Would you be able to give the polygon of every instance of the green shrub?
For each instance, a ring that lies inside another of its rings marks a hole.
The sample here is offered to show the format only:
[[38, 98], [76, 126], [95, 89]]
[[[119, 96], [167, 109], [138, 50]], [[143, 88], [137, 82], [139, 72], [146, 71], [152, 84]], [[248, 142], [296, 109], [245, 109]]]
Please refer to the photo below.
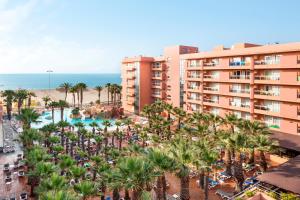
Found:
[[239, 198], [235, 198], [235, 200], [244, 200], [242, 198], [238, 197]]
[[248, 198], [251, 197], [252, 197], [256, 194], [255, 193], [254, 191], [246, 191], [245, 194]]
[[300, 200], [300, 198], [294, 194], [290, 193], [281, 193], [280, 195], [282, 200]]
[[277, 196], [275, 192], [269, 192], [268, 195], [269, 196], [275, 199], [277, 198]]

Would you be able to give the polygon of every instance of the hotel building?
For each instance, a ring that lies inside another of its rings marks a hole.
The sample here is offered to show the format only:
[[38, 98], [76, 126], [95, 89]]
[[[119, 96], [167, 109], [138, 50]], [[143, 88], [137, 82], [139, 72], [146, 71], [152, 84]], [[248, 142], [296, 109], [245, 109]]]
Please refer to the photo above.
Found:
[[253, 44], [243, 43], [232, 46], [232, 48], [226, 48], [219, 46], [208, 52], [197, 52], [197, 48], [191, 47], [180, 46], [165, 49], [164, 56], [155, 58], [151, 57], [147, 57], [125, 58], [122, 63], [123, 106], [125, 110], [132, 112], [139, 113], [144, 105], [154, 102], [158, 98], [177, 106], [182, 106], [186, 111], [191, 112], [197, 111], [204, 112], [210, 112], [222, 116], [226, 114], [233, 113], [242, 118], [253, 120], [259, 120], [267, 124], [272, 130], [285, 133], [296, 134], [300, 134], [300, 43], [265, 45], [264, 46]]
[[126, 111], [138, 114], [142, 111], [144, 105], [150, 104], [154, 102], [158, 99], [165, 101], [172, 104], [177, 107], [182, 106], [183, 102], [184, 87], [183, 83], [184, 73], [184, 66], [180, 64], [180, 55], [198, 52], [198, 48], [186, 46], [176, 46], [172, 47], [168, 47], [164, 49], [164, 55], [157, 57], [147, 57], [141, 56], [130, 58], [123, 58], [121, 72], [122, 76], [122, 105], [125, 111]]

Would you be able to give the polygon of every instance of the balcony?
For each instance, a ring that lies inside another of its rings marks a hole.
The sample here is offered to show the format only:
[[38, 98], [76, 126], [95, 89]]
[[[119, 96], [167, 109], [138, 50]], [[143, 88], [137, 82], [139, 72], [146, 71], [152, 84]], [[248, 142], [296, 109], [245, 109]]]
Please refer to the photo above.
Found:
[[151, 96], [153, 97], [162, 99], [166, 97], [166, 94], [163, 92], [153, 92]]
[[258, 95], [271, 96], [279, 96], [280, 94], [274, 91], [270, 90], [269, 91], [265, 90], [256, 90], [255, 89], [254, 94]]
[[152, 70], [162, 71], [166, 69], [165, 65], [163, 64], [153, 64], [152, 66]]
[[125, 94], [129, 97], [134, 97], [135, 95], [135, 93], [128, 92]]
[[297, 92], [297, 98], [300, 99], [300, 92]]
[[199, 64], [192, 64], [188, 65], [188, 68], [200, 68], [202, 66]]
[[127, 78], [128, 80], [132, 80], [136, 78], [135, 74], [127, 74]]
[[203, 89], [205, 91], [210, 91], [217, 92], [220, 90], [216, 87], [210, 87], [204, 86]]
[[254, 105], [254, 108], [258, 110], [269, 111], [270, 111], [270, 108], [266, 107], [268, 106], [262, 105]]
[[205, 74], [207, 75], [203, 75], [203, 77], [204, 79], [215, 80], [219, 78], [219, 76], [210, 74]]
[[278, 60], [258, 60], [254, 61], [254, 65], [276, 65], [280, 64], [280, 60], [276, 59]]
[[213, 62], [207, 62], [202, 64], [204, 65], [202, 66], [207, 67], [213, 67], [217, 65], [217, 63]]
[[242, 108], [250, 108], [250, 104], [249, 106], [250, 102], [249, 103], [241, 102], [237, 102], [230, 100], [232, 101], [229, 101], [230, 106], [232, 106]]
[[230, 74], [229, 79], [232, 79], [237, 80], [235, 79], [249, 80], [250, 79], [250, 75], [231, 75]]
[[242, 61], [231, 61], [233, 62], [229, 62], [229, 66], [232, 67], [246, 66], [250, 66], [250, 62]]
[[133, 82], [129, 83], [127, 83], [127, 87], [130, 88], [135, 88], [135, 83]]
[[228, 90], [232, 93], [239, 93], [246, 94], [250, 94], [250, 90], [248, 89], [235, 89], [231, 88]]
[[191, 78], [196, 78], [197, 79], [201, 77], [200, 74], [188, 74], [188, 76], [186, 77]]
[[253, 78], [256, 80], [267, 80], [276, 81], [280, 80], [280, 77], [276, 76], [272, 76], [262, 75], [257, 75]]
[[200, 86], [187, 86], [187, 89], [190, 90], [195, 90], [193, 91], [197, 90], [200, 90]]
[[297, 126], [297, 133], [300, 133], [300, 126]]
[[128, 71], [134, 71], [136, 69], [135, 66], [127, 66], [126, 69]]
[[152, 79], [165, 80], [166, 78], [166, 74], [162, 73], [158, 74], [154, 74], [152, 75]]
[[208, 98], [204, 98], [203, 101], [203, 102], [210, 103], [219, 103], [219, 101], [217, 100], [212, 99]]

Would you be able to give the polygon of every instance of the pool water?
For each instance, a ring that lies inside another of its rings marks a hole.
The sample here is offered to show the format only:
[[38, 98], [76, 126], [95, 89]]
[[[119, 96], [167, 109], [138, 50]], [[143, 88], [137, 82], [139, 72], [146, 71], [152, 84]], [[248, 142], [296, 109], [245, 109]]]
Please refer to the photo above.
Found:
[[[74, 119], [70, 118], [71, 113], [72, 109], [65, 109], [64, 112], [64, 120], [68, 122], [73, 125], [77, 123], [78, 122], [82, 122], [85, 126], [85, 128], [90, 129], [92, 128], [88, 125], [92, 123], [92, 122], [96, 122], [99, 126], [103, 128], [102, 122], [105, 120], [101, 119], [93, 119], [89, 118], [81, 119]], [[45, 125], [52, 123], [52, 112], [50, 111], [46, 111], [40, 116], [38, 120], [40, 122], [36, 123], [32, 123], [32, 128], [41, 128]], [[61, 115], [60, 117], [61, 113], [60, 110], [55, 110], [54, 113], [54, 122], [57, 123], [60, 121]], [[112, 124], [113, 127], [114, 125], [114, 120], [110, 120], [110, 121]]]

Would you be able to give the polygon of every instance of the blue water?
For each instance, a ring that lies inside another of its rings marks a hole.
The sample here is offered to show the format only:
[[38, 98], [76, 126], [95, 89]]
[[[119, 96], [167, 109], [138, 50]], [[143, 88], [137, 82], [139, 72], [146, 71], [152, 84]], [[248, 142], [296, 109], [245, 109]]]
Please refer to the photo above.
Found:
[[[49, 89], [49, 74], [45, 73], [43, 74], [0, 74], [0, 90], [11, 89], [15, 90], [16, 89]], [[77, 82], [82, 82], [86, 83], [88, 87], [94, 87], [98, 85], [104, 85], [107, 83], [112, 83], [121, 84], [121, 79], [120, 74], [67, 74], [51, 73], [50, 78], [50, 88], [53, 89], [58, 87], [61, 83], [68, 82], [74, 84], [79, 83]]]
[[[70, 118], [71, 112], [72, 109], [65, 109], [64, 112], [64, 120], [68, 122], [73, 125], [78, 122], [80, 122], [84, 123], [85, 127], [85, 128], [90, 129], [89, 124], [93, 123], [91, 122], [96, 122], [99, 126], [103, 128], [102, 121], [103, 123], [103, 119], [92, 119], [88, 118], [84, 119], [74, 119]], [[46, 111], [48, 112], [44, 112], [38, 119], [39, 123], [33, 123], [32, 126], [34, 128], [40, 128], [44, 126], [45, 125], [52, 123], [52, 112], [50, 111]], [[60, 110], [55, 110], [54, 113], [54, 122], [56, 123], [60, 121]], [[112, 124], [113, 127], [114, 125], [114, 120], [110, 120]]]

